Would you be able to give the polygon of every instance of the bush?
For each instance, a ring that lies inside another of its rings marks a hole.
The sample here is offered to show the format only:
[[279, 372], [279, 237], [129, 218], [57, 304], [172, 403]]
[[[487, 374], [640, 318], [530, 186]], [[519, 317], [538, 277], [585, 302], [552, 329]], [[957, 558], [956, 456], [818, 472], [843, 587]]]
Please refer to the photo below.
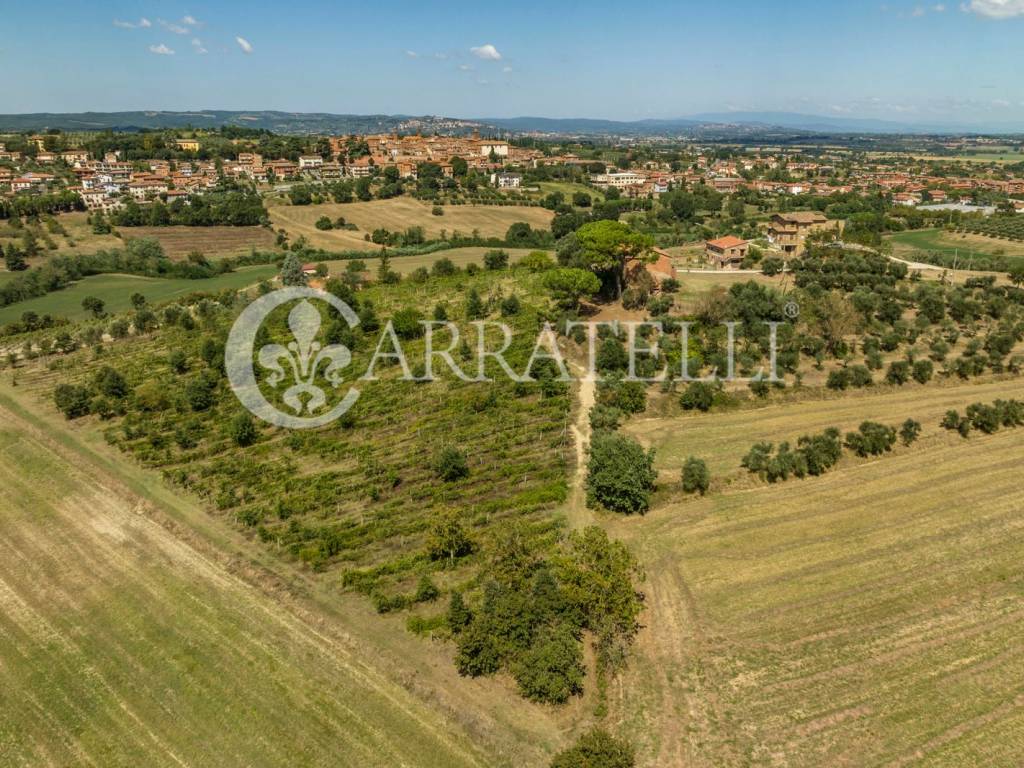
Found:
[[597, 403], [592, 408], [589, 415], [590, 424], [592, 431], [604, 430], [613, 431], [618, 428], [624, 415], [621, 410], [616, 407]]
[[886, 375], [886, 379], [887, 383], [901, 386], [909, 381], [911, 374], [910, 364], [905, 361], [895, 361], [891, 363]]
[[428, 575], [424, 574], [419, 580], [414, 597], [414, 601], [418, 603], [435, 601], [439, 597], [440, 592], [436, 585], [431, 580]]
[[483, 259], [484, 265], [487, 270], [499, 270], [507, 268], [509, 261], [509, 254], [502, 250], [493, 250], [485, 253]]
[[317, 219], [315, 223], [315, 227], [319, 230], [325, 231], [334, 229], [334, 224], [331, 219], [327, 216], [322, 216]]
[[627, 742], [615, 738], [601, 728], [595, 728], [581, 736], [573, 747], [557, 754], [551, 764], [550, 768], [635, 768], [635, 759], [633, 747]]
[[512, 673], [518, 684], [520, 693], [527, 699], [537, 702], [559, 704], [582, 692], [585, 673], [583, 665], [582, 646], [570, 627], [563, 625], [550, 630], [526, 650], [512, 666]]
[[842, 391], [847, 389], [851, 383], [851, 375], [848, 369], [844, 368], [840, 368], [830, 372], [827, 379], [826, 387], [833, 390]]
[[391, 320], [393, 329], [398, 336], [403, 339], [411, 339], [421, 337], [424, 333], [424, 327], [421, 323], [423, 316], [418, 310], [410, 307], [398, 310], [393, 316]]
[[914, 380], [921, 384], [925, 384], [932, 379], [934, 370], [933, 363], [929, 360], [919, 360], [914, 363], [912, 373]]
[[654, 488], [657, 475], [653, 468], [654, 450], [647, 452], [635, 441], [613, 432], [598, 432], [592, 440], [588, 465], [587, 490], [588, 505], [599, 505], [613, 511], [629, 514], [642, 513], [648, 511], [650, 495]]
[[649, 299], [649, 294], [645, 289], [634, 287], [624, 290], [621, 298], [624, 309], [635, 310], [642, 309], [646, 306]]
[[708, 491], [710, 484], [710, 477], [706, 464], [702, 459], [691, 457], [685, 461], [682, 471], [681, 476], [683, 490], [688, 493], [698, 493], [703, 496]]
[[438, 477], [447, 482], [453, 482], [469, 476], [469, 468], [465, 454], [453, 447], [445, 447], [436, 456], [433, 463], [433, 468]]
[[54, 394], [55, 404], [68, 420], [73, 419], [89, 414], [90, 405], [90, 393], [88, 389], [82, 386], [67, 384], [61, 384], [56, 387]]
[[686, 391], [680, 396], [680, 405], [685, 410], [699, 410], [705, 412], [709, 411], [713, 405], [716, 392], [716, 388], [712, 384], [705, 382], [693, 382], [688, 385]]
[[896, 429], [875, 422], [865, 421], [860, 426], [857, 432], [851, 432], [846, 435], [845, 445], [860, 457], [876, 456], [891, 451], [896, 442]]
[[239, 413], [232, 421], [230, 425], [230, 436], [238, 446], [245, 447], [253, 444], [256, 440], [258, 436], [258, 431], [252, 417], [247, 413]]
[[907, 419], [902, 425], [899, 432], [902, 443], [906, 446], [909, 446], [917, 440], [921, 432], [922, 427], [920, 423], [912, 419]]
[[525, 268], [532, 272], [538, 272], [545, 271], [554, 267], [554, 262], [546, 252], [542, 251], [532, 251], [521, 259], [518, 263], [518, 266]]

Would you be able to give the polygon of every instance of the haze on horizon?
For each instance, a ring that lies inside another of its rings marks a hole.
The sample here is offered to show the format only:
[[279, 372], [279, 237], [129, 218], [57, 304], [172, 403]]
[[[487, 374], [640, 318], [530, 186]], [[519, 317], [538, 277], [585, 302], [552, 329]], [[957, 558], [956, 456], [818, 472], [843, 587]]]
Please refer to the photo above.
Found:
[[653, 1], [638, 7], [606, 2], [550, 4], [530, 0], [502, 7], [448, 0], [427, 4], [399, 0], [385, 9], [367, 5], [341, 7], [323, 0], [303, 0], [287, 5], [262, 2], [96, 2], [88, 5], [56, 0], [41, 23], [37, 7], [20, 3], [5, 11], [5, 41], [0, 47], [0, 65], [5, 73], [4, 113], [142, 110], [249, 109], [368, 114], [435, 114], [467, 118], [529, 115], [618, 119], [673, 118], [707, 112], [784, 111], [844, 118], [872, 118], [906, 123], [1024, 126], [1024, 85], [1015, 66], [1024, 29], [1024, 0], [968, 0], [961, 5], [927, 2], [768, 3], [740, 0], [722, 3]]

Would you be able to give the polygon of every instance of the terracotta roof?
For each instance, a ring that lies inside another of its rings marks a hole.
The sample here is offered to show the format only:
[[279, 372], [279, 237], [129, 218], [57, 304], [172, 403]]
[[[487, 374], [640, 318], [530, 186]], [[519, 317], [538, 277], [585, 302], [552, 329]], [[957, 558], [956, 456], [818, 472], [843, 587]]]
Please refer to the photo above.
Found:
[[747, 244], [748, 241], [730, 235], [714, 240], [707, 241], [707, 245], [720, 249], [724, 249], [736, 247]]

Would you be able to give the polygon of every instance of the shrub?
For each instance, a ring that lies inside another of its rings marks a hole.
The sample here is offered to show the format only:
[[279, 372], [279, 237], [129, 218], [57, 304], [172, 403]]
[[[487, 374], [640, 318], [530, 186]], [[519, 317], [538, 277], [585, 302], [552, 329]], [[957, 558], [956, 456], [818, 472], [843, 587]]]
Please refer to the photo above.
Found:
[[451, 276], [458, 273], [458, 268], [450, 258], [444, 257], [434, 262], [431, 269], [433, 275], [437, 277], [444, 277]]
[[453, 447], [448, 446], [442, 449], [434, 459], [433, 468], [438, 477], [447, 482], [453, 482], [469, 476], [469, 468], [465, 454]]
[[929, 360], [919, 360], [914, 363], [912, 373], [914, 380], [921, 384], [925, 384], [932, 379], [934, 370], [933, 363]]
[[886, 379], [887, 383], [901, 386], [909, 381], [911, 373], [910, 364], [905, 361], [895, 361], [891, 363], [886, 375]]
[[557, 754], [551, 764], [550, 768], [634, 768], [635, 764], [634, 748], [629, 743], [615, 738], [601, 728], [595, 728], [581, 736], [573, 747]]
[[487, 270], [499, 270], [504, 269], [508, 266], [509, 260], [509, 254], [502, 250], [493, 250], [485, 253], [483, 259], [484, 265]]
[[240, 413], [234, 417], [230, 425], [229, 431], [231, 437], [238, 446], [245, 447], [253, 444], [256, 440], [258, 436], [258, 431], [252, 417], [247, 413]]
[[681, 475], [682, 486], [684, 491], [688, 493], [698, 493], [703, 496], [708, 491], [710, 484], [710, 476], [705, 461], [694, 457], [689, 457], [684, 464]]
[[527, 269], [531, 272], [538, 272], [545, 271], [554, 267], [554, 262], [546, 252], [542, 251], [532, 251], [521, 259], [517, 265]]
[[909, 446], [917, 440], [921, 432], [921, 424], [913, 419], [907, 419], [901, 426], [899, 434], [902, 442], [905, 446]]
[[597, 403], [592, 407], [589, 416], [590, 424], [592, 431], [604, 430], [613, 431], [618, 428], [624, 415], [621, 410], [613, 406]]
[[865, 421], [860, 426], [857, 432], [851, 432], [846, 435], [845, 445], [859, 456], [864, 457], [879, 455], [891, 451], [896, 442], [896, 430], [891, 427], [874, 422]]
[[841, 368], [832, 371], [829, 373], [826, 384], [827, 388], [839, 391], [845, 390], [850, 386], [851, 380], [851, 374], [846, 368]]
[[647, 452], [635, 441], [613, 432], [598, 432], [592, 439], [588, 466], [587, 489], [587, 500], [590, 505], [600, 505], [610, 510], [629, 514], [646, 512], [649, 506], [650, 495], [654, 488], [657, 475], [653, 468], [654, 450]]
[[319, 230], [325, 231], [334, 229], [334, 224], [331, 219], [327, 216], [322, 216], [317, 219], [315, 223], [315, 227]]
[[432, 527], [429, 536], [427, 546], [428, 552], [432, 560], [448, 559], [449, 563], [454, 563], [455, 559], [470, 554], [473, 550], [473, 543], [465, 531], [459, 520], [457, 513], [453, 511], [449, 511], [441, 516]]
[[705, 412], [709, 411], [713, 405], [716, 392], [716, 388], [711, 384], [707, 382], [693, 382], [688, 385], [686, 391], [680, 396], [680, 405], [685, 410], [699, 410]]
[[127, 385], [123, 376], [117, 371], [109, 366], [104, 366], [95, 374], [93, 382], [94, 389], [101, 394], [111, 398], [120, 399], [125, 397], [127, 393]]
[[642, 288], [634, 287], [624, 290], [621, 297], [623, 308], [630, 310], [635, 310], [642, 309], [646, 306], [649, 299], [649, 293]]
[[56, 387], [54, 394], [54, 400], [57, 407], [67, 419], [74, 419], [85, 415], [89, 412], [90, 404], [90, 393], [88, 389], [82, 386], [67, 384], [61, 384]]
[[428, 575], [423, 574], [418, 582], [416, 591], [414, 595], [414, 601], [418, 603], [425, 602], [433, 602], [439, 597], [440, 592], [436, 585], [431, 580]]
[[423, 317], [421, 313], [414, 308], [409, 307], [398, 310], [393, 316], [391, 320], [394, 331], [400, 338], [407, 339], [418, 338], [424, 334], [424, 327], [421, 323]]
[[452, 633], [457, 634], [472, 622], [472, 613], [466, 605], [460, 592], [456, 591], [451, 594], [446, 617], [447, 625]]
[[512, 673], [517, 682], [521, 695], [532, 701], [559, 704], [582, 692], [585, 672], [583, 666], [582, 647], [571, 627], [562, 625], [549, 630], [526, 650], [512, 666]]

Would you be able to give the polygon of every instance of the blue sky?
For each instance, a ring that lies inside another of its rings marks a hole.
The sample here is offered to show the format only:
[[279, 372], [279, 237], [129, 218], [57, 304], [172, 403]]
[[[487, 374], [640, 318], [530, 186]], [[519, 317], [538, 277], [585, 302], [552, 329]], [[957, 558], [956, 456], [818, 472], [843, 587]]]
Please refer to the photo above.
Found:
[[9, 1], [0, 15], [1, 112], [222, 108], [369, 113], [441, 114], [468, 117], [531, 115], [628, 119], [676, 117], [707, 111], [774, 110], [923, 122], [1024, 123], [1024, 0], [967, 0], [963, 3], [776, 0], [571, 1], [465, 2], [455, 0], [366, 2], [220, 0], [93, 2], [58, 0], [44, 4]]

